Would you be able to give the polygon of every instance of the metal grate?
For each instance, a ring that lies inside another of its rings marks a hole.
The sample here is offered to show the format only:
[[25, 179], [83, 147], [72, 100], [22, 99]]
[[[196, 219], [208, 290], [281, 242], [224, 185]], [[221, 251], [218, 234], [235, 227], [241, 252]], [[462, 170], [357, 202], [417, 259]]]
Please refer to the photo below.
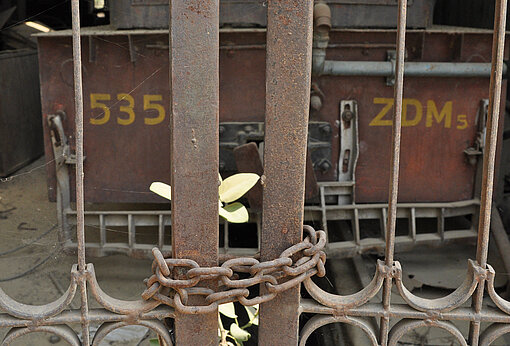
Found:
[[[327, 224], [336, 221], [346, 221], [346, 231], [338, 235], [338, 227], [333, 227], [325, 250], [329, 257], [345, 258], [364, 253], [384, 253], [388, 204], [351, 204], [325, 203], [327, 198], [332, 197], [336, 200], [344, 195], [344, 184], [340, 182], [321, 182], [319, 186], [319, 205], [304, 206], [304, 223], [319, 224], [327, 233], [330, 228]], [[95, 257], [116, 254], [125, 254], [138, 258], [152, 258], [151, 250], [155, 244], [167, 255], [173, 250], [170, 242], [171, 230], [171, 210], [127, 210], [123, 211], [97, 210], [85, 212], [85, 221], [88, 238], [86, 245], [87, 254]], [[395, 241], [399, 251], [406, 251], [420, 245], [435, 246], [443, 246], [451, 242], [471, 241], [477, 238], [476, 225], [472, 222], [468, 225], [457, 225], [453, 227], [444, 227], [449, 218], [462, 217], [466, 220], [474, 220], [479, 210], [480, 201], [476, 199], [463, 201], [443, 203], [399, 203], [397, 207], [397, 218], [406, 222], [407, 233], [396, 236]], [[237, 245], [228, 222], [221, 220], [219, 251], [220, 261], [237, 256], [255, 255], [260, 251], [261, 217], [260, 213], [252, 213], [250, 219], [255, 230], [257, 240], [243, 247]], [[65, 224], [73, 231], [76, 225], [76, 211], [69, 208], [64, 210]], [[143, 228], [151, 228], [152, 233], [157, 234], [157, 241], [143, 242], [137, 240]], [[64, 246], [68, 252], [76, 252], [77, 242], [72, 238], [72, 231], [68, 233], [69, 238], [65, 239]], [[107, 232], [111, 229], [120, 230], [129, 237], [107, 238]], [[419, 230], [431, 224], [430, 220], [437, 226], [434, 232], [420, 234]], [[364, 226], [364, 222], [370, 222], [377, 225], [370, 233]]]

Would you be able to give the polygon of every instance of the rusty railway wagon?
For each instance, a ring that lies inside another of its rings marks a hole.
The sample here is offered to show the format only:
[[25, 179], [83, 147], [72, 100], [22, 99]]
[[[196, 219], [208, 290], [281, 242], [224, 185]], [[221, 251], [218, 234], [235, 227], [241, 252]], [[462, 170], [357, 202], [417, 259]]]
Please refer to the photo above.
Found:
[[[99, 345], [111, 331], [129, 325], [142, 325], [156, 332], [161, 345], [218, 345], [218, 306], [234, 301], [247, 306], [261, 304], [258, 345], [305, 345], [311, 334], [322, 326], [339, 322], [356, 327], [370, 345], [398, 345], [403, 336], [423, 327], [443, 329], [459, 345], [489, 345], [510, 331], [510, 303], [495, 289], [495, 270], [487, 263], [490, 225], [501, 253], [510, 246], [497, 213], [491, 213], [504, 96], [506, 0], [495, 1], [494, 31], [431, 27], [432, 0], [303, 1], [299, 0], [240, 1], [189, 0], [112, 2], [112, 28], [80, 28], [79, 0], [72, 0], [72, 30], [39, 36], [41, 84], [50, 195], [58, 204], [64, 246], [77, 251], [77, 264], [72, 267], [69, 289], [53, 303], [35, 306], [16, 302], [0, 289], [0, 327], [10, 328], [2, 343], [7, 345], [24, 335], [36, 332], [53, 332], [72, 345]], [[467, 261], [465, 281], [448, 295], [434, 300], [418, 296], [407, 289], [396, 251], [419, 245], [441, 245], [460, 240], [476, 240], [476, 258]], [[152, 271], [138, 300], [124, 301], [110, 296], [100, 288], [92, 263], [86, 262], [86, 250], [99, 255], [122, 252], [142, 257], [154, 246]], [[228, 224], [218, 225], [218, 169], [226, 176], [237, 170], [263, 173], [262, 185], [247, 196], [253, 215], [255, 247], [233, 247], [235, 236], [247, 237], [248, 231]], [[324, 277], [326, 258], [344, 257], [371, 251], [382, 253], [372, 280], [356, 293], [344, 295], [324, 291], [312, 277]], [[172, 190], [172, 213], [146, 190], [153, 180], [168, 181], [170, 175]], [[127, 228], [125, 241], [108, 236], [119, 227]], [[76, 295], [80, 297], [80, 309], [67, 310]], [[172, 247], [166, 242], [171, 221]], [[81, 336], [69, 326], [80, 324]], [[304, 221], [326, 229], [318, 232]], [[461, 331], [461, 323], [469, 325], [469, 331]], [[99, 307], [92, 308], [88, 301], [94, 299]]]
[[[170, 214], [164, 200], [150, 193], [148, 187], [152, 181], [169, 182], [170, 162], [169, 126], [168, 39], [168, 16], [167, 1], [111, 1], [111, 27], [90, 27], [82, 29], [85, 121], [85, 202], [94, 204], [85, 214], [88, 236], [88, 249], [98, 255], [121, 252], [137, 256], [147, 255], [154, 244], [170, 252]], [[324, 228], [328, 233], [327, 253], [332, 256], [346, 257], [365, 252], [383, 252], [389, 173], [385, 164], [390, 159], [391, 115], [395, 66], [395, 37], [397, 2], [393, 0], [334, 0], [315, 4], [311, 99], [308, 140], [306, 221]], [[412, 0], [409, 5], [406, 57], [406, 79], [403, 108], [403, 138], [396, 249], [409, 249], [418, 244], [441, 245], [449, 242], [476, 239], [476, 216], [479, 204], [480, 159], [484, 144], [491, 52], [491, 30], [432, 26], [433, 0]], [[219, 110], [220, 172], [226, 177], [238, 170], [261, 173], [264, 138], [266, 64], [266, 3], [262, 1], [226, 1], [220, 1], [220, 106]], [[58, 201], [63, 240], [70, 249], [77, 247], [72, 228], [76, 222], [76, 213], [71, 204], [74, 190], [74, 118], [66, 115], [73, 109], [71, 31], [56, 31], [38, 37], [46, 156], [48, 164], [49, 197]], [[247, 196], [252, 210], [252, 224], [242, 226], [225, 223], [221, 225], [221, 251], [224, 256], [254, 254], [259, 251], [261, 190], [259, 186]], [[127, 228], [127, 238], [106, 230]]]

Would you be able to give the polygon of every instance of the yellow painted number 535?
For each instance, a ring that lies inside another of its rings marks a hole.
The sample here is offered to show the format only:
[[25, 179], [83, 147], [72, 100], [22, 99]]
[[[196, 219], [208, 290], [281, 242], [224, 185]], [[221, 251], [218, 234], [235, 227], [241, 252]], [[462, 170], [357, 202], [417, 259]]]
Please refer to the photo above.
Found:
[[[134, 110], [135, 104], [135, 100], [130, 94], [120, 93], [116, 95], [116, 102], [109, 106], [104, 101], [111, 101], [112, 98], [110, 94], [100, 93], [90, 93], [90, 105], [91, 109], [98, 109], [101, 111], [96, 115], [92, 115], [89, 122], [93, 125], [103, 125], [109, 122], [111, 115], [111, 109], [118, 105], [118, 109], [119, 113], [116, 118], [117, 124], [124, 126], [130, 125], [135, 121], [136, 115]], [[163, 122], [165, 118], [165, 110], [162, 104], [162, 95], [143, 95], [143, 107], [144, 111], [148, 111], [144, 119], [144, 124], [149, 125], [157, 125]]]

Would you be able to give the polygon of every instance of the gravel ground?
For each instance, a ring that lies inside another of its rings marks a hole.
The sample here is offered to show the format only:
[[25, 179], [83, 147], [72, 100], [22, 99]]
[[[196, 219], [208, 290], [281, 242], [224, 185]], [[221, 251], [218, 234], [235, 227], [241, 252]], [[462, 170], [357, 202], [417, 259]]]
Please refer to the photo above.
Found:
[[[46, 183], [45, 158], [41, 158], [22, 170], [17, 172], [11, 178], [0, 180], [0, 230], [1, 234], [0, 251], [0, 288], [17, 301], [28, 304], [44, 304], [56, 300], [68, 287], [71, 268], [77, 261], [76, 256], [71, 256], [61, 253], [58, 238], [58, 231], [56, 213], [56, 203], [48, 202]], [[115, 298], [133, 300], [138, 299], [144, 287], [142, 281], [150, 272], [150, 262], [146, 260], [137, 260], [122, 256], [110, 256], [102, 258], [87, 258], [87, 263], [94, 263], [98, 280], [103, 290]], [[119, 333], [113, 334], [105, 345], [138, 345], [147, 330], [134, 328], [121, 328]], [[19, 339], [16, 345], [65, 345], [65, 342], [45, 333], [36, 333]], [[75, 299], [71, 305], [75, 308], [79, 308], [79, 300]], [[88, 299], [92, 308], [99, 305], [92, 299]], [[1, 328], [0, 335], [2, 339], [8, 329]], [[23, 247], [17, 251], [7, 253], [18, 247]], [[149, 345], [147, 340], [139, 345]], [[71, 326], [78, 331], [80, 326]], [[91, 326], [93, 331], [98, 326]]]

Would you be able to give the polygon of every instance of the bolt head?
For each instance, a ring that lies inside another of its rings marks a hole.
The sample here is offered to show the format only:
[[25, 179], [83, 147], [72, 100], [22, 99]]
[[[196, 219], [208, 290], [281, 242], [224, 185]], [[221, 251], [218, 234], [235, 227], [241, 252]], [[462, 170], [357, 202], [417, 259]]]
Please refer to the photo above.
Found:
[[332, 166], [330, 162], [328, 161], [330, 160], [323, 160], [325, 161], [321, 162], [319, 166], [322, 171], [325, 172], [329, 170]]
[[319, 111], [322, 107], [322, 102], [321, 98], [317, 95], [312, 95], [310, 99], [310, 104], [311, 108], [315, 111]]
[[331, 126], [329, 125], [324, 125], [320, 127], [320, 130], [323, 134], [328, 135], [331, 133]]
[[55, 344], [60, 342], [62, 338], [57, 335], [51, 335], [48, 339], [48, 340], [51, 344]]
[[342, 113], [342, 120], [347, 121], [351, 121], [354, 117], [354, 113], [352, 111], [348, 110], [347, 110]]

